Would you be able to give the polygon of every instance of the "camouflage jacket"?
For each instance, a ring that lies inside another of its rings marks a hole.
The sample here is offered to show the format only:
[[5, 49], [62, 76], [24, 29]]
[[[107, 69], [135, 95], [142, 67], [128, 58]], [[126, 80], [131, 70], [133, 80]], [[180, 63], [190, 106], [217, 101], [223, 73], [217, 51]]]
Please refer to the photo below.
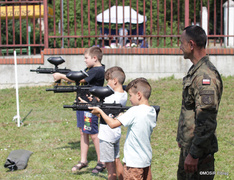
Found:
[[209, 57], [205, 56], [195, 65], [190, 68], [187, 74], [183, 79], [183, 83], [182, 104], [181, 111], [178, 124], [177, 139], [178, 143], [185, 149], [195, 158], [200, 158], [211, 153], [212, 154], [218, 151], [218, 144], [215, 132], [217, 124], [216, 118], [217, 118], [218, 109], [222, 94], [223, 86], [221, 77], [219, 73], [213, 64], [209, 61]]

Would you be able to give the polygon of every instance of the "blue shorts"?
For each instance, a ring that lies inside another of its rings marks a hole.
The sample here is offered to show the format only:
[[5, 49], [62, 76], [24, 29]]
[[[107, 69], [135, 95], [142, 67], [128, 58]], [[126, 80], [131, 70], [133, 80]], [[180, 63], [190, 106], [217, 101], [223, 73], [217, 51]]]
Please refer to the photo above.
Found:
[[97, 134], [98, 132], [98, 117], [94, 115], [88, 111], [76, 111], [77, 119], [77, 127], [82, 128], [82, 132], [86, 133], [87, 134]]

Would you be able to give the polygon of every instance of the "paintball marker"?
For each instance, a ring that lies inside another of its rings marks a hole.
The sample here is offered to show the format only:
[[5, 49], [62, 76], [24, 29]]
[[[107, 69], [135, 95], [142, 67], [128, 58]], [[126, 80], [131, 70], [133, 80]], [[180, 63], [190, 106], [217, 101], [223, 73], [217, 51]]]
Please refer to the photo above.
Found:
[[66, 74], [66, 77], [74, 81], [75, 81], [76, 85], [74, 86], [61, 86], [55, 85], [53, 89], [46, 89], [46, 91], [53, 91], [55, 93], [65, 93], [76, 92], [77, 94], [76, 100], [79, 97], [86, 100], [87, 101], [88, 99], [86, 97], [87, 93], [89, 96], [89, 90], [91, 86], [89, 85], [79, 86], [80, 83], [79, 82], [86, 77], [88, 77], [88, 74], [85, 72], [81, 70], [82, 71], [71, 71]]
[[[55, 66], [55, 68], [41, 68], [40, 65], [37, 69], [33, 70], [31, 68], [30, 72], [33, 72], [45, 74], [52, 74], [57, 72], [59, 73], [66, 74], [72, 70], [68, 69], [65, 69], [67, 68], [61, 69], [59, 69], [58, 66], [59, 65], [65, 62], [65, 61], [61, 56], [59, 57], [51, 57], [47, 59], [49, 62]], [[59, 80], [55, 83], [59, 83], [62, 81], [60, 80]]]
[[[100, 100], [99, 102], [83, 103], [75, 103], [72, 105], [65, 105], [62, 107], [67, 108], [71, 108], [75, 111], [90, 111], [92, 110], [88, 108], [91, 107], [98, 107], [104, 111], [107, 115], [112, 115], [115, 117], [120, 113], [125, 111], [129, 109], [131, 107], [125, 106], [120, 105], [122, 104], [114, 103], [104, 103], [104, 98], [109, 96], [114, 93], [113, 89], [110, 87], [108, 86], [104, 87], [94, 86], [89, 89], [90, 94], [91, 94], [99, 98]], [[160, 106], [153, 106], [158, 114], [160, 110]]]

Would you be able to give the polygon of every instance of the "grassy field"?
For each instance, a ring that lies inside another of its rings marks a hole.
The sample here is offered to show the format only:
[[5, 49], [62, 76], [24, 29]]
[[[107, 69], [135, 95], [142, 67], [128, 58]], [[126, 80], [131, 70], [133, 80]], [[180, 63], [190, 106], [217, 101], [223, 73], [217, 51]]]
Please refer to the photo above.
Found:
[[[45, 89], [50, 87], [25, 87], [19, 89], [20, 109], [20, 115], [22, 120], [28, 113], [28, 115], [24, 120], [23, 126], [19, 127], [12, 120], [16, 113], [16, 104], [15, 89], [0, 89], [0, 152], [1, 165], [0, 167], [0, 179], [98, 179], [107, 179], [107, 171], [94, 175], [90, 172], [96, 164], [96, 156], [94, 146], [91, 142], [88, 155], [89, 167], [76, 174], [71, 173], [71, 169], [80, 159], [80, 143], [79, 132], [76, 126], [76, 119], [75, 112], [70, 109], [64, 109], [63, 105], [70, 105], [74, 101], [75, 93], [54, 94], [53, 92], [46, 92]], [[152, 167], [153, 179], [167, 180], [176, 179], [176, 175], [179, 153], [176, 141], [176, 136], [178, 119], [180, 112], [182, 84], [182, 80], [177, 80], [172, 77], [170, 78], [162, 79], [155, 81], [150, 81], [153, 88], [152, 96], [150, 101], [152, 105], [160, 105], [161, 109], [156, 127], [152, 135], [152, 143], [153, 152]], [[218, 120], [217, 134], [219, 142], [219, 150], [215, 156], [216, 174], [215, 179], [223, 180], [224, 179], [234, 179], [232, 172], [234, 168], [233, 159], [234, 147], [234, 125], [233, 121], [234, 113], [234, 77], [223, 78], [224, 86], [224, 90], [218, 116]], [[3, 166], [10, 152], [17, 149], [23, 149], [32, 151], [33, 153], [29, 160], [27, 169], [10, 172]], [[121, 150], [121, 160], [123, 156], [123, 146], [126, 134], [126, 128], [122, 127]]]

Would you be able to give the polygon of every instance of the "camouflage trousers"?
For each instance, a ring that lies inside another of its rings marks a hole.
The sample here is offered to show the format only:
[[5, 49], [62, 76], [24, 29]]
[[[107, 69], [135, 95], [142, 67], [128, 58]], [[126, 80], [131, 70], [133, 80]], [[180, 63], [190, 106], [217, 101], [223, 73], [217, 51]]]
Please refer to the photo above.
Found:
[[181, 152], [180, 153], [178, 169], [177, 174], [177, 180], [213, 180], [215, 175], [214, 166], [214, 162], [215, 160], [213, 155], [208, 155], [203, 158], [200, 158], [198, 164], [198, 171], [193, 173], [186, 173], [184, 169], [184, 162], [189, 152], [181, 148]]

